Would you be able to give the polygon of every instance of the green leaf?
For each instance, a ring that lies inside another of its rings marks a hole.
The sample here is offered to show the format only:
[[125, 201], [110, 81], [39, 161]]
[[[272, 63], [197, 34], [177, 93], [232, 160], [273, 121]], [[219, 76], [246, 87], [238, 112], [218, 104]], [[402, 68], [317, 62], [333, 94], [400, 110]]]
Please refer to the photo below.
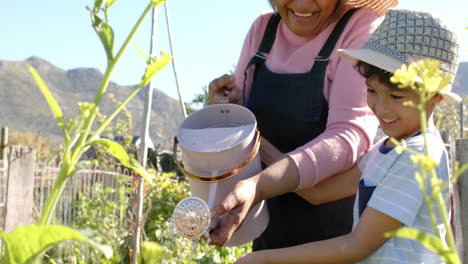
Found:
[[146, 57], [142, 50], [140, 49], [136, 43], [132, 41], [132, 43], [135, 47], [139, 53], [141, 57], [145, 60], [146, 63], [149, 63], [150, 62]]
[[152, 4], [155, 8], [156, 7], [165, 2], [167, 0], [152, 0]]
[[457, 253], [452, 250], [446, 246], [444, 244], [440, 238], [433, 235], [425, 233], [417, 229], [404, 227], [395, 231], [386, 233], [385, 236], [388, 237], [394, 237], [405, 238], [419, 241], [421, 244], [429, 250], [437, 254], [444, 260], [449, 263], [460, 263]]
[[93, 141], [88, 145], [97, 144], [101, 146], [120, 161], [123, 165], [127, 167], [130, 166], [130, 159], [125, 150], [120, 144], [107, 139], [100, 139]]
[[95, 8], [100, 8], [103, 2], [103, 0], [95, 0], [94, 2]]
[[166, 249], [158, 244], [159, 243], [148, 241], [143, 241], [140, 248], [140, 253], [138, 257], [139, 261], [139, 264], [154, 263], [160, 263], [161, 260], [169, 256], [169, 254]]
[[103, 22], [103, 21], [98, 14], [99, 13], [93, 12], [91, 14], [92, 24], [93, 28], [97, 31], [100, 26]]
[[109, 259], [113, 256], [113, 251], [111, 247], [106, 244], [109, 244], [100, 234], [93, 230], [88, 228], [84, 229], [80, 229], [78, 230], [81, 235], [86, 238], [85, 242], [92, 246], [93, 248], [98, 250], [102, 253], [103, 253], [106, 258]]
[[113, 3], [117, 0], [106, 0], [106, 8], [108, 8], [113, 4], [115, 4]]
[[63, 114], [61, 109], [57, 102], [52, 95], [40, 76], [37, 72], [33, 67], [28, 65], [28, 68], [40, 89], [48, 104], [56, 120], [58, 125], [61, 129], [64, 135], [65, 139], [68, 139], [68, 134], [65, 128], [65, 126]]
[[170, 62], [172, 58], [173, 57], [164, 52], [161, 52], [162, 58], [160, 59], [151, 58], [152, 62], [151, 64], [147, 66], [144, 76], [142, 78], [142, 83], [143, 85], [147, 85], [151, 80], [157, 72], [158, 72]]
[[153, 180], [152, 177], [141, 165], [138, 161], [133, 158], [132, 157], [130, 161], [131, 167], [134, 170], [141, 176], [151, 185]]
[[100, 38], [105, 50], [107, 57], [109, 61], [112, 61], [114, 57], [113, 52], [114, 38], [114, 34], [113, 30], [108, 23], [102, 23], [101, 26], [101, 30], [97, 32], [99, 37]]
[[[30, 225], [25, 227], [19, 226], [13, 231], [10, 233], [0, 231], [0, 236], [4, 242], [4, 251], [7, 264], [29, 264], [36, 263], [41, 260], [44, 254], [47, 250], [61, 242], [68, 240], [75, 240], [87, 243], [99, 250], [104, 254], [106, 258], [110, 258], [113, 253], [110, 247], [100, 244], [88, 236], [91, 233], [82, 233], [79, 231], [65, 226], [55, 225], [40, 226], [36, 225]], [[94, 233], [93, 238], [97, 237]]]
[[454, 174], [451, 178], [450, 180], [452, 183], [456, 183], [458, 179], [468, 168], [468, 163], [466, 163], [460, 168], [456, 168]]
[[92, 24], [94, 29], [101, 41], [103, 45], [109, 62], [113, 61], [114, 56], [113, 54], [114, 38], [114, 34], [113, 30], [108, 23], [104, 22], [102, 18], [96, 12], [92, 12], [91, 16], [92, 20]]
[[130, 158], [123, 147], [120, 144], [107, 139], [99, 139], [91, 142], [87, 145], [97, 144], [101, 146], [120, 161], [123, 166], [133, 169], [147, 181], [150, 183], [152, 182], [152, 179], [143, 167], [135, 160]]

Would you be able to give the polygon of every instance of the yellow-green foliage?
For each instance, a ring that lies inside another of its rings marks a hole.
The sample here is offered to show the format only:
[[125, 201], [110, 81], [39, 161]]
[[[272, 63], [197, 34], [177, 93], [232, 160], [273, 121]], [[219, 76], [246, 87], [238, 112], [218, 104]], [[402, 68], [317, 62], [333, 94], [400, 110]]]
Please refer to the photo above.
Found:
[[[392, 139], [397, 146], [395, 150], [399, 152], [407, 151], [411, 153], [410, 159], [414, 165], [423, 168], [415, 173], [415, 177], [422, 192], [427, 206], [433, 227], [433, 233], [438, 235], [439, 231], [436, 222], [436, 212], [437, 210], [447, 231], [447, 236], [444, 238], [412, 228], [406, 227], [401, 228], [385, 235], [417, 240], [428, 249], [439, 255], [444, 262], [448, 264], [457, 264], [461, 263], [459, 258], [447, 212], [445, 205], [445, 201], [447, 197], [443, 197], [442, 192], [443, 188], [448, 188], [448, 184], [437, 177], [435, 169], [438, 163], [429, 156], [428, 143], [426, 137], [426, 120], [425, 103], [436, 94], [440, 90], [447, 89], [452, 77], [448, 74], [444, 74], [440, 69], [440, 61], [426, 59], [413, 63], [408, 66], [404, 65], [390, 78], [392, 82], [398, 84], [398, 88], [409, 88], [413, 90], [418, 94], [420, 103], [406, 102], [420, 111], [420, 125], [424, 140], [424, 153], [419, 153], [406, 147], [405, 142], [398, 142]], [[429, 179], [432, 192], [428, 193], [426, 186], [427, 179]]]
[[[101, 134], [121, 111], [124, 107], [152, 77], [172, 59], [168, 54], [164, 54], [160, 59], [152, 57], [148, 62], [144, 75], [139, 85], [127, 96], [125, 100], [116, 107], [110, 115], [96, 125], [96, 120], [99, 107], [108, 87], [112, 73], [119, 60], [141, 25], [146, 15], [155, 7], [161, 4], [165, 0], [151, 0], [146, 7], [117, 53], [114, 53], [114, 32], [109, 23], [109, 8], [115, 2], [111, 0], [95, 0], [92, 8], [88, 7], [92, 21], [92, 25], [102, 44], [107, 56], [107, 65], [104, 76], [99, 85], [93, 102], [82, 102], [78, 103], [80, 113], [75, 118], [67, 119], [64, 115], [62, 109], [39, 74], [31, 65], [28, 68], [38, 87], [45, 99], [63, 135], [64, 143], [59, 174], [48, 197], [40, 217], [38, 228], [33, 233], [41, 232], [47, 228], [52, 222], [59, 199], [62, 194], [68, 180], [78, 169], [88, 164], [79, 159], [92, 145], [100, 145], [120, 161], [124, 166], [132, 169], [146, 180], [150, 184], [153, 180], [150, 176], [134, 158], [130, 157], [121, 145], [110, 140], [100, 138]], [[50, 245], [43, 245], [35, 252], [8, 251], [9, 248], [19, 247], [28, 248], [37, 243], [37, 239], [20, 240], [16, 239], [4, 240], [3, 247], [9, 255], [9, 259], [1, 258], [0, 263], [5, 264], [17, 264], [14, 260], [18, 257], [25, 259], [35, 258], [30, 263], [38, 263]], [[43, 232], [42, 240], [55, 234]], [[95, 247], [97, 244], [89, 243]]]

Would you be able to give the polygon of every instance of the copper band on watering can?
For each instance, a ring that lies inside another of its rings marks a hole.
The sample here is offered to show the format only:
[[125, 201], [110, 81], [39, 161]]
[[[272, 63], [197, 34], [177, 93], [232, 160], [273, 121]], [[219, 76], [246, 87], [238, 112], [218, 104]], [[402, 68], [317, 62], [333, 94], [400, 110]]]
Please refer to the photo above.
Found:
[[257, 129], [255, 132], [255, 144], [250, 154], [246, 160], [241, 164], [237, 167], [225, 173], [219, 175], [213, 176], [204, 176], [193, 174], [184, 169], [180, 163], [177, 159], [177, 146], [179, 142], [177, 137], [174, 137], [174, 143], [173, 148], [174, 160], [179, 169], [184, 175], [193, 179], [199, 182], [219, 182], [227, 179], [233, 176], [249, 163], [249, 162], [253, 160], [257, 154], [259, 150], [261, 140], [260, 139], [260, 134]]

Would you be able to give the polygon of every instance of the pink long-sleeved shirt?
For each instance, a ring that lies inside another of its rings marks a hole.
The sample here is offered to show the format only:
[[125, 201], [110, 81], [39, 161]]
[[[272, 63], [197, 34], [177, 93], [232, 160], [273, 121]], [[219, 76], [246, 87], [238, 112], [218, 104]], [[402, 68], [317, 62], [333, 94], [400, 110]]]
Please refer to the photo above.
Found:
[[[325, 78], [324, 95], [329, 105], [329, 109], [326, 130], [318, 137], [288, 154], [295, 162], [300, 172], [300, 183], [298, 189], [313, 185], [331, 175], [352, 167], [368, 149], [371, 145], [376, 132], [378, 122], [368, 107], [366, 101], [366, 88], [364, 78], [358, 74], [354, 68], [354, 62], [337, 56], [336, 48], [357, 49], [361, 47], [373, 31], [382, 22], [382, 17], [370, 9], [365, 8], [358, 11], [351, 17], [335, 47], [335, 51], [330, 56]], [[325, 29], [312, 39], [306, 39], [296, 35], [289, 30], [282, 20], [279, 25], [275, 41], [271, 50], [266, 59], [266, 66], [272, 71], [278, 73], [302, 73], [310, 71], [315, 58], [334, 27], [337, 21], [330, 24]], [[265, 28], [272, 13], [268, 13], [261, 16], [255, 21], [247, 34], [235, 72], [236, 82], [237, 87], [243, 87], [244, 77], [244, 71], [249, 61], [256, 52], [262, 39]], [[249, 67], [246, 82], [246, 98], [248, 98], [251, 88], [254, 67]]]

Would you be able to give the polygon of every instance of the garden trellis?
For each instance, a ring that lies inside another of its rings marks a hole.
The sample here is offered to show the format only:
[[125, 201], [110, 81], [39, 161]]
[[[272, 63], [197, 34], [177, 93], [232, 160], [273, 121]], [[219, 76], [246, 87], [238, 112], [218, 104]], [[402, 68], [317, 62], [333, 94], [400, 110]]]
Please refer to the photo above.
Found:
[[[146, 166], [147, 162], [147, 150], [150, 138], [149, 132], [150, 116], [152, 105], [152, 98], [154, 86], [154, 79], [152, 79], [145, 89], [145, 101], [143, 113], [143, 125], [141, 133], [142, 142], [140, 152], [140, 161], [143, 166]], [[139, 252], [141, 235], [140, 234], [142, 227], [142, 218], [143, 196], [144, 180], [142, 177], [138, 177], [137, 194], [137, 208], [136, 223], [134, 231], [133, 252]], [[175, 62], [175, 53], [173, 45], [169, 14], [168, 1], [166, 0], [163, 5], [165, 6], [165, 11], [166, 23], [170, 47], [170, 54], [172, 57], [172, 65], [177, 89], [179, 97], [179, 101], [183, 115], [186, 117], [187, 113], [180, 86]], [[156, 33], [158, 16], [157, 7], [152, 7], [152, 22], [150, 44], [150, 53], [149, 51], [150, 58], [156, 56]], [[136, 263], [137, 254], [133, 254], [132, 263]]]

